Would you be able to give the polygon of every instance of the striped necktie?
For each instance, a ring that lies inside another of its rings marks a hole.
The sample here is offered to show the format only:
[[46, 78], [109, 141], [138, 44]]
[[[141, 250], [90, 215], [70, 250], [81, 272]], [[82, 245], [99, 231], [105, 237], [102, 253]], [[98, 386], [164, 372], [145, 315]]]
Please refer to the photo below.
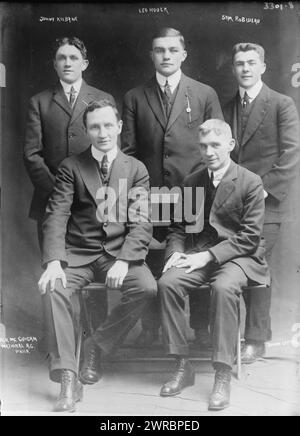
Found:
[[69, 103], [71, 107], [72, 108], [73, 108], [76, 98], [76, 92], [73, 86], [71, 86], [70, 92]]

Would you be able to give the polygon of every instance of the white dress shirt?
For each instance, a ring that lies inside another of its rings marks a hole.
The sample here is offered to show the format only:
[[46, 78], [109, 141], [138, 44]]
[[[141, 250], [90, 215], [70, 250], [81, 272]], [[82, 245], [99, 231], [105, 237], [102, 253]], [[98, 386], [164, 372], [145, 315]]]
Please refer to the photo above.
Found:
[[239, 92], [241, 100], [242, 103], [243, 101], [243, 99], [245, 91], [246, 91], [249, 97], [249, 102], [252, 103], [252, 102], [257, 96], [260, 92], [262, 88], [263, 84], [262, 80], [259, 80], [258, 82], [249, 89], [245, 89], [240, 86], [239, 88]]
[[230, 165], [231, 161], [231, 159], [230, 158], [228, 164], [224, 167], [218, 170], [214, 171], [208, 169], [209, 177], [211, 177], [211, 173], [213, 172], [214, 174], [214, 178], [213, 183], [215, 187], [217, 187], [222, 179], [224, 175], [228, 169]]
[[156, 78], [159, 85], [162, 91], [164, 92], [166, 83], [167, 80], [171, 90], [171, 92], [172, 94], [180, 82], [181, 76], [181, 70], [179, 69], [178, 71], [171, 75], [167, 77], [163, 75], [156, 71]]
[[118, 153], [118, 149], [117, 145], [106, 153], [103, 152], [97, 149], [92, 145], [91, 148], [92, 155], [96, 161], [97, 160], [99, 163], [101, 169], [101, 166], [102, 160], [105, 154], [107, 155], [108, 169], [109, 170]]
[[76, 94], [75, 93], [75, 98], [74, 105], [76, 101], [82, 84], [82, 77], [75, 82], [73, 84], [69, 84], [60, 80], [61, 86], [62, 84], [63, 89], [68, 101], [70, 101], [70, 97], [71, 87], [73, 86], [74, 89]]

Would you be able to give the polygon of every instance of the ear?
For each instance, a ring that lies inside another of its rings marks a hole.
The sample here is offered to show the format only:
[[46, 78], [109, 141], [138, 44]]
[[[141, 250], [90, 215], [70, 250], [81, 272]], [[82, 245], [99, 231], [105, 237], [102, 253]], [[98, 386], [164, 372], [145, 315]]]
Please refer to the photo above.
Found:
[[229, 148], [230, 152], [234, 149], [236, 142], [234, 138], [232, 138], [229, 143]]
[[150, 50], [149, 53], [149, 55], [152, 61], [154, 62], [153, 55], [153, 50]]
[[186, 60], [185, 59], [187, 58], [187, 52], [185, 49], [183, 52], [182, 58], [182, 62]]
[[262, 70], [261, 75], [263, 75], [265, 73], [266, 69], [266, 65], [264, 62], [262, 65]]
[[56, 61], [57, 60], [53, 59], [53, 66], [55, 70], [56, 72], [57, 70], [57, 66]]
[[83, 59], [82, 70], [83, 71], [85, 71], [87, 68], [89, 64], [89, 62], [86, 58], [84, 61]]
[[123, 121], [121, 119], [118, 123], [119, 132], [117, 133], [120, 134], [121, 133], [123, 125]]

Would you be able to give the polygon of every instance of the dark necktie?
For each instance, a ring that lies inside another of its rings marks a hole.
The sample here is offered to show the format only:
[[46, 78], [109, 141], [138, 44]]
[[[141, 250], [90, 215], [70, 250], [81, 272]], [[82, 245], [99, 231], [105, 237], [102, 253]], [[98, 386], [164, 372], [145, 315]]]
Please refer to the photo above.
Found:
[[167, 79], [164, 87], [164, 91], [166, 106], [166, 112], [167, 118], [169, 117], [171, 110], [171, 100], [172, 94], [170, 86], [168, 83], [168, 81]]
[[210, 180], [210, 186], [212, 191], [214, 191], [216, 188], [214, 184], [214, 173], [215, 172], [211, 171]]
[[101, 172], [104, 179], [107, 179], [108, 173], [108, 161], [107, 154], [104, 154], [104, 155], [101, 162]]
[[70, 93], [69, 103], [71, 107], [72, 109], [75, 102], [76, 96], [76, 92], [73, 86], [71, 86]]
[[244, 96], [242, 101], [242, 105], [243, 109], [247, 108], [249, 106], [250, 102], [250, 98], [246, 91], [245, 90]]

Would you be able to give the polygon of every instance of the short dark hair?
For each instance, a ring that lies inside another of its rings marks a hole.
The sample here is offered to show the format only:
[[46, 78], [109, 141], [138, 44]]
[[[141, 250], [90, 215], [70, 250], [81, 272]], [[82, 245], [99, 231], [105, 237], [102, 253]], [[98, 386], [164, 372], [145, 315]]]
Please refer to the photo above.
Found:
[[261, 61], [264, 62], [265, 55], [265, 51], [263, 47], [255, 43], [238, 43], [234, 45], [232, 52], [232, 63], [234, 62], [234, 58], [237, 53], [241, 51], [245, 52], [248, 51], [253, 50], [257, 52]]
[[153, 44], [153, 40], [157, 38], [168, 37], [178, 37], [184, 49], [185, 49], [185, 43], [183, 35], [177, 30], [173, 28], [165, 27], [158, 29], [154, 34], [152, 38], [152, 42]]
[[52, 55], [54, 60], [57, 52], [60, 47], [67, 44], [75, 46], [80, 52], [83, 58], [83, 59], [87, 59], [87, 50], [83, 42], [78, 38], [73, 36], [74, 37], [67, 37], [57, 38], [54, 42], [52, 48]]
[[120, 121], [120, 116], [117, 108], [115, 104], [111, 101], [107, 99], [100, 99], [102, 100], [94, 101], [90, 102], [87, 106], [84, 112], [83, 117], [83, 123], [86, 129], [87, 114], [94, 111], [94, 110], [106, 107], [111, 107], [113, 110], [115, 114], [118, 121]]

